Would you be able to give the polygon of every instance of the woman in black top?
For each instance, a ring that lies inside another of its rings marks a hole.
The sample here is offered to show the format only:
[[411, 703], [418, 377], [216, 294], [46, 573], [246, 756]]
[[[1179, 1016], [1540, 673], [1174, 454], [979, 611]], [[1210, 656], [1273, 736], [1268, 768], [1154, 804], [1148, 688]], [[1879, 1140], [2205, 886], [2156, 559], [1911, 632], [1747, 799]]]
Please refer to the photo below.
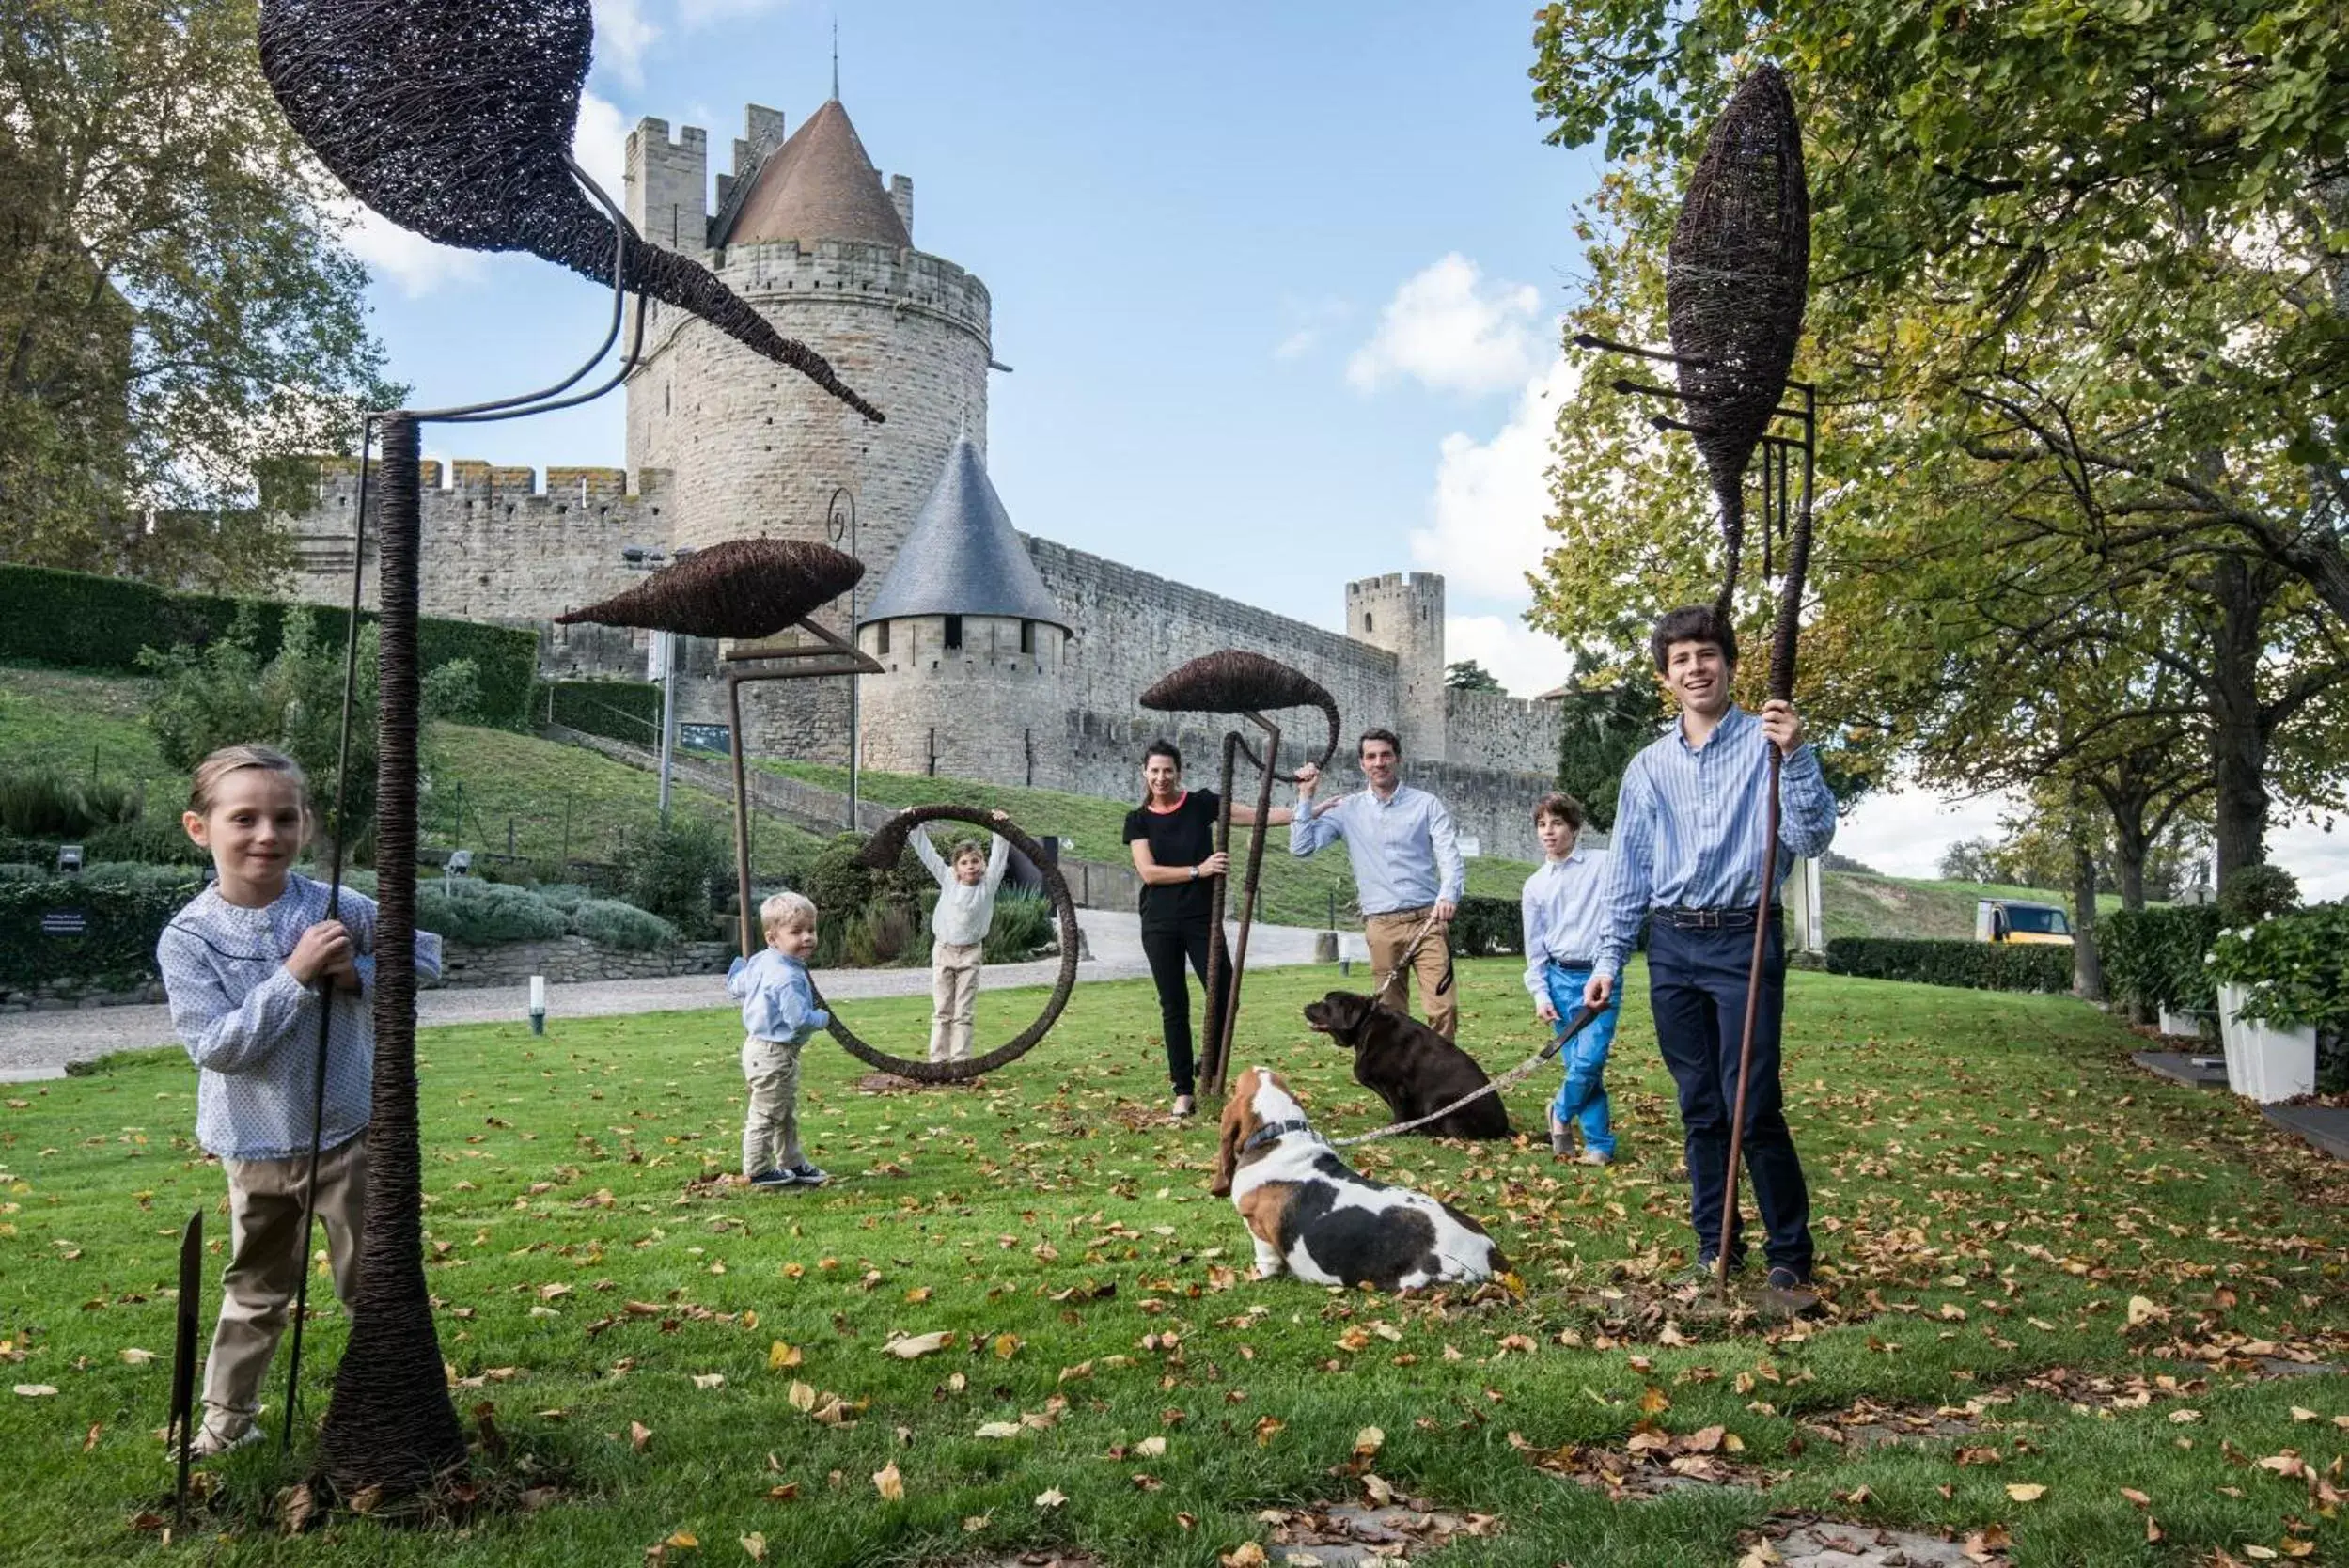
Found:
[[[1214, 791], [1183, 791], [1180, 752], [1171, 743], [1159, 739], [1146, 750], [1144, 764], [1145, 799], [1125, 820], [1124, 836], [1144, 886], [1141, 895], [1141, 940], [1160, 996], [1163, 1033], [1177, 1117], [1193, 1113], [1196, 1075], [1185, 960], [1206, 984], [1210, 942], [1223, 944], [1222, 933], [1213, 930], [1213, 878], [1226, 874], [1229, 855], [1214, 852], [1214, 839], [1220, 803]], [[1211, 1043], [1223, 1016], [1223, 996], [1207, 998], [1207, 1032]], [[1254, 808], [1234, 803], [1231, 818], [1236, 824], [1255, 824]], [[1292, 821], [1288, 808], [1273, 808], [1266, 825], [1280, 825]], [[1228, 985], [1229, 971], [1228, 949], [1218, 969]]]

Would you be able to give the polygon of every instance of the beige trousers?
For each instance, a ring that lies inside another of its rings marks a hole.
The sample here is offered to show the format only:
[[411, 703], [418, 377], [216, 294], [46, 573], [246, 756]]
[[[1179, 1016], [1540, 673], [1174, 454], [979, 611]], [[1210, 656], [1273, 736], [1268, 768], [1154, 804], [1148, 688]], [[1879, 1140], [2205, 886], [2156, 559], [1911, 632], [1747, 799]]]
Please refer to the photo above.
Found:
[[743, 1138], [743, 1173], [746, 1178], [773, 1169], [791, 1169], [803, 1163], [796, 1121], [796, 1098], [802, 1046], [753, 1036], [746, 1038], [742, 1050], [742, 1065], [748, 1093]]
[[982, 943], [957, 944], [933, 940], [932, 956], [933, 1017], [928, 1053], [931, 1062], [966, 1060], [971, 1053], [975, 1004], [981, 965]]
[[[224, 1297], [204, 1375], [204, 1426], [217, 1438], [234, 1438], [251, 1426], [259, 1404], [259, 1394], [307, 1259], [302, 1232], [303, 1192], [308, 1166], [306, 1157], [278, 1160], [225, 1160], [231, 1216], [231, 1259], [223, 1281]], [[320, 1155], [315, 1212], [325, 1227], [335, 1291], [347, 1309], [355, 1291], [366, 1185], [366, 1137], [363, 1134]]]
[[[1386, 986], [1374, 998], [1386, 1007], [1407, 1013], [1410, 1010], [1411, 972], [1395, 975], [1413, 936], [1427, 919], [1430, 911], [1425, 907], [1370, 916], [1366, 919], [1366, 936], [1375, 983]], [[1448, 1040], [1455, 1037], [1458, 1017], [1452, 962], [1448, 940], [1448, 926], [1439, 922], [1430, 928], [1411, 961], [1410, 970], [1416, 974], [1428, 1025]]]

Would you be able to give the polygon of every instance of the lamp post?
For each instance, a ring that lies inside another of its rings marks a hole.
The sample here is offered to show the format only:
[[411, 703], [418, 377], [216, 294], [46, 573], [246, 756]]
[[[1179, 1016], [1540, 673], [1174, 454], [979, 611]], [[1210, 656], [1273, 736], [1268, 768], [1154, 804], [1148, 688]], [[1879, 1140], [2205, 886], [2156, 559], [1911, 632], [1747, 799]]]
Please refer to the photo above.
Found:
[[[851, 832], [861, 831], [859, 805], [860, 733], [860, 674], [850, 673], [850, 752], [848, 795], [848, 827]], [[838, 486], [828, 502], [826, 526], [830, 541], [838, 547], [845, 536], [849, 555], [859, 559], [855, 498], [848, 487]], [[860, 630], [856, 623], [857, 593], [854, 584], [850, 588], [849, 637], [852, 644], [861, 645]]]
[[[661, 667], [662, 703], [658, 746], [658, 808], [660, 823], [665, 831], [670, 821], [671, 782], [677, 729], [675, 698], [676, 639], [672, 631], [659, 630], [654, 633], [653, 658]], [[672, 557], [657, 548], [628, 544], [621, 551], [623, 565], [631, 571], [656, 572]], [[675, 550], [673, 559], [681, 561], [693, 555], [691, 547], [680, 546]]]

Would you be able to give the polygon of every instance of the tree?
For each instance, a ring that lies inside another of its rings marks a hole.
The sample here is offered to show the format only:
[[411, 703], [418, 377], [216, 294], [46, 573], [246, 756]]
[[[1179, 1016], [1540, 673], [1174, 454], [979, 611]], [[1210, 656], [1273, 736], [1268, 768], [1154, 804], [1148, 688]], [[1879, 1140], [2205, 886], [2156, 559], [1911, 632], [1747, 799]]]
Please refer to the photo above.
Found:
[[1659, 733], [1666, 707], [1656, 682], [1643, 668], [1621, 673], [1589, 651], [1577, 650], [1574, 672], [1560, 699], [1561, 728], [1558, 781], [1559, 789], [1582, 802], [1590, 825], [1602, 831], [1611, 830], [1621, 776], [1633, 758]]
[[267, 586], [290, 559], [258, 476], [281, 473], [290, 455], [353, 449], [358, 410], [396, 405], [400, 392], [382, 382], [383, 351], [365, 330], [364, 269], [339, 243], [332, 184], [287, 127], [258, 68], [254, 0], [17, 0], [0, 32], [0, 182], [9, 194], [0, 224], [0, 558], [244, 591]]
[[1998, 880], [1994, 861], [1995, 847], [1986, 837], [1978, 837], [1953, 842], [1943, 853], [1938, 868], [1939, 876], [1946, 880], [1988, 884]]
[[1478, 661], [1468, 660], [1450, 664], [1447, 666], [1445, 683], [1448, 688], [1457, 690], [1504, 694], [1506, 689], [1498, 678], [1483, 668]]

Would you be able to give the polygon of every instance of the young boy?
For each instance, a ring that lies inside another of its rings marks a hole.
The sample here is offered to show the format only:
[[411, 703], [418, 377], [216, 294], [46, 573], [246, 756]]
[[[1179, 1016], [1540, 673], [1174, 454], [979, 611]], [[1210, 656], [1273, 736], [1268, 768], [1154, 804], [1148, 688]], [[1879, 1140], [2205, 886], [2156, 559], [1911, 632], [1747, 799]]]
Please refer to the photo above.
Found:
[[[968, 1059], [973, 1031], [973, 1018], [984, 941], [991, 925], [994, 901], [1007, 866], [1010, 842], [999, 834], [991, 835], [992, 850], [984, 854], [974, 840], [954, 846], [951, 870], [930, 841], [926, 825], [911, 835], [915, 852], [941, 886], [933, 917], [932, 978], [933, 1017], [928, 1055], [932, 1062]], [[1008, 819], [999, 809], [991, 814], [997, 823]]]
[[736, 958], [726, 980], [728, 995], [742, 1000], [745, 1036], [741, 1062], [748, 1090], [743, 1145], [743, 1174], [750, 1186], [763, 1190], [825, 1184], [828, 1175], [804, 1159], [799, 1143], [795, 1110], [801, 1050], [807, 1038], [830, 1024], [830, 1013], [816, 1005], [806, 965], [817, 945], [817, 909], [805, 895], [786, 891], [768, 897], [760, 909], [769, 949], [750, 959]]
[[[1523, 886], [1521, 908], [1527, 967], [1525, 982], [1534, 999], [1537, 1017], [1554, 1027], [1582, 1010], [1584, 990], [1596, 961], [1605, 916], [1602, 895], [1607, 857], [1577, 848], [1576, 839], [1585, 820], [1583, 807], [1570, 795], [1553, 792], [1536, 806], [1533, 817], [1546, 861]], [[1620, 1000], [1611, 998], [1607, 1009], [1563, 1049], [1564, 1080], [1549, 1112], [1552, 1152], [1561, 1157], [1572, 1152], [1571, 1123], [1579, 1121], [1583, 1142], [1582, 1164], [1604, 1167], [1611, 1162], [1615, 1146], [1603, 1075], [1618, 1021]]]

